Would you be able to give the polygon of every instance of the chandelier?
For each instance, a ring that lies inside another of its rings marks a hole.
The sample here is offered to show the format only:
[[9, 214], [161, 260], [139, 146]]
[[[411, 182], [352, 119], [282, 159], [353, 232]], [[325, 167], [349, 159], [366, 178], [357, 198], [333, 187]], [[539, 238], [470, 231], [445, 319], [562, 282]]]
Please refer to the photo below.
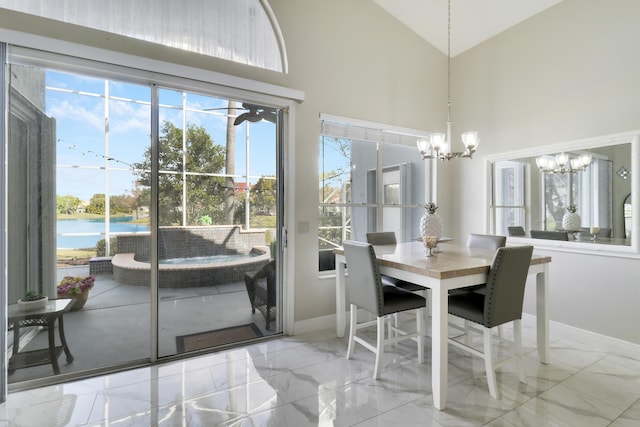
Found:
[[589, 154], [583, 154], [572, 158], [567, 153], [561, 153], [554, 156], [543, 156], [536, 158], [536, 163], [540, 171], [549, 173], [558, 174], [575, 173], [579, 171], [584, 171], [591, 163], [593, 157]]
[[417, 139], [417, 147], [424, 159], [430, 159], [449, 160], [453, 158], [471, 158], [478, 145], [478, 134], [476, 131], [464, 132], [461, 136], [465, 151], [461, 152], [452, 152], [451, 149], [451, 54], [451, 1], [449, 0], [448, 5], [448, 61], [447, 65], [448, 101], [448, 116], [446, 134], [442, 133], [432, 133], [428, 139]]

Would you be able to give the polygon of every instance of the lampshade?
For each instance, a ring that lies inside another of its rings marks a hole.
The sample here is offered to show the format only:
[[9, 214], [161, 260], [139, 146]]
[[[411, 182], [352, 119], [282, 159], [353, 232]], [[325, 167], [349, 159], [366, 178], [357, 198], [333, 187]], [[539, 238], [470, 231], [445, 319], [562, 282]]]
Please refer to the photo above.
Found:
[[592, 159], [592, 155], [590, 154], [583, 154], [580, 156], [580, 160], [583, 167], [585, 167], [591, 164]]
[[468, 132], [462, 133], [461, 137], [464, 145], [468, 150], [475, 150], [477, 147], [479, 142], [478, 139], [478, 135], [477, 131], [470, 131]]
[[431, 135], [431, 146], [434, 150], [439, 151], [444, 149], [445, 148], [446, 136], [444, 133], [435, 133]]
[[565, 153], [561, 153], [556, 155], [556, 161], [558, 165], [562, 167], [566, 165], [569, 160], [569, 155]]

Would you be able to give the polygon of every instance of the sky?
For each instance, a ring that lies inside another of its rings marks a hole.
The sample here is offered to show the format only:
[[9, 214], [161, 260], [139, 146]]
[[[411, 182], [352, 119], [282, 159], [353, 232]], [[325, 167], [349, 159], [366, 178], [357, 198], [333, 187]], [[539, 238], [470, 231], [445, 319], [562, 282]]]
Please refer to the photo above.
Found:
[[[141, 161], [150, 141], [150, 107], [151, 89], [147, 86], [109, 81], [53, 71], [46, 71], [46, 114], [55, 119], [57, 148], [57, 195], [74, 195], [88, 201], [93, 194], [106, 192], [104, 173], [97, 173], [96, 167], [104, 167], [107, 162], [110, 168], [115, 169], [111, 175], [109, 193], [115, 195], [128, 194], [134, 187], [134, 178], [131, 172], [131, 164]], [[211, 136], [215, 144], [226, 145], [226, 110], [190, 111], [226, 107], [227, 100], [188, 92], [184, 98], [182, 92], [166, 88], [159, 88], [160, 123], [167, 120], [182, 129], [183, 123], [183, 101], [187, 108], [187, 123], [204, 127]], [[254, 177], [276, 174], [275, 125], [265, 121], [254, 123], [246, 121], [236, 127], [236, 175], [244, 175], [246, 170], [246, 131], [248, 122], [249, 129], [250, 175]], [[104, 95], [108, 90], [110, 98], [106, 109]], [[109, 152], [105, 150], [108, 142]], [[239, 109], [238, 114], [245, 112]]]

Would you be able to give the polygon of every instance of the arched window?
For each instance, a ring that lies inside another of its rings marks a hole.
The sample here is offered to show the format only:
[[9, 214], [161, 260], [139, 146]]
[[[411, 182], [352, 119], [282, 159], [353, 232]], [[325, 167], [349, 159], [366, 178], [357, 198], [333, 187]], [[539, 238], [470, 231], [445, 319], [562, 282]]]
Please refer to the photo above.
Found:
[[114, 0], [99, 2], [88, 2], [84, 0], [48, 0], [44, 1], [0, 0], [0, 7], [109, 32], [240, 63], [285, 73], [287, 72], [287, 60], [284, 42], [277, 22], [267, 0], [122, 0]]

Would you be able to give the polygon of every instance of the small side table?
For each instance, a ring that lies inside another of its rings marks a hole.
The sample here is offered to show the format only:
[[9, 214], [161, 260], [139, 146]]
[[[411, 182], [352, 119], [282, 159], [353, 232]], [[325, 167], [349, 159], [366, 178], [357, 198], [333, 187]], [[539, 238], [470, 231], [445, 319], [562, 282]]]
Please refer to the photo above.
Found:
[[[9, 361], [8, 370], [10, 374], [17, 369], [32, 367], [51, 363], [55, 375], [60, 373], [58, 358], [63, 350], [69, 363], [73, 361], [73, 357], [68, 347], [64, 333], [63, 314], [69, 311], [73, 304], [74, 299], [64, 298], [50, 300], [45, 308], [39, 310], [26, 312], [20, 310], [17, 304], [8, 305], [8, 330], [13, 332], [13, 352]], [[34, 350], [22, 352], [19, 351], [20, 327], [42, 326], [48, 329], [48, 348]], [[59, 335], [61, 345], [56, 346], [54, 332], [56, 319], [58, 322]]]

